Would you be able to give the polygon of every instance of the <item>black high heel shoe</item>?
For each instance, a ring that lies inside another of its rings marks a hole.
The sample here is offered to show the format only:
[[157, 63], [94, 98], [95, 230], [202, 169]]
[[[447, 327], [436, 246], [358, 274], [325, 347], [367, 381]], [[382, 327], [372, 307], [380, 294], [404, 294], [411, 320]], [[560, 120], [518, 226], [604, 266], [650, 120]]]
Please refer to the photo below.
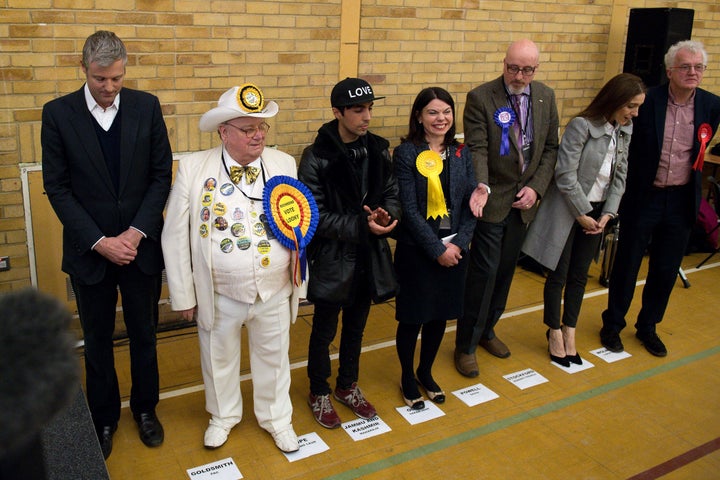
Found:
[[548, 351], [551, 361], [552, 361], [562, 366], [567, 368], [570, 367], [570, 361], [568, 357], [566, 356], [561, 357], [554, 355], [550, 353], [549, 340], [549, 334], [550, 330], [549, 328], [546, 332], [546, 337], [548, 341]]
[[569, 361], [569, 362], [573, 363], [577, 365], [582, 365], [583, 362], [578, 352], [574, 355], [566, 355], [566, 357]]

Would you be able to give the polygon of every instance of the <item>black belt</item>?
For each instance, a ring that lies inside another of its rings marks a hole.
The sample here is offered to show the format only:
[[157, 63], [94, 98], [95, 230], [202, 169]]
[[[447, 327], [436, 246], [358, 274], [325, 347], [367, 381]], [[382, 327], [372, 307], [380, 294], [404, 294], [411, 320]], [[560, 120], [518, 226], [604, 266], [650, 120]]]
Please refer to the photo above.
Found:
[[683, 189], [688, 187], [689, 185], [690, 184], [686, 184], [682, 185], [672, 185], [660, 187], [654, 186], [652, 188], [653, 191], [662, 192], [671, 192]]

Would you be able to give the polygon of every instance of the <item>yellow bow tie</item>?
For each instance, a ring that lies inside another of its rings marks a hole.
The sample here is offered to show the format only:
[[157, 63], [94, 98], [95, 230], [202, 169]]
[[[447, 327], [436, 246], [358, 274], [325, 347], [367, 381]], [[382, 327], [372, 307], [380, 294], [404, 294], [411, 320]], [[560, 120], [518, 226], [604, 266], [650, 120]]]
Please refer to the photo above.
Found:
[[239, 184], [244, 174], [245, 176], [245, 181], [246, 185], [253, 184], [257, 179], [260, 172], [260, 169], [250, 166], [230, 166], [230, 177], [234, 184]]

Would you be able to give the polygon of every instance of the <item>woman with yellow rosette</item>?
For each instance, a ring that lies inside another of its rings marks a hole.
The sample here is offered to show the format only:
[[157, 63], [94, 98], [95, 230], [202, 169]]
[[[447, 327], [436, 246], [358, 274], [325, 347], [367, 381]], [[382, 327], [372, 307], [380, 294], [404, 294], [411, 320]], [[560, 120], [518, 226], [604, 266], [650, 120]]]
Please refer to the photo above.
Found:
[[[396, 300], [396, 318], [398, 322], [396, 342], [402, 373], [400, 386], [404, 401], [411, 409], [424, 409], [424, 401], [419, 388], [423, 388], [432, 402], [444, 403], [445, 395], [432, 376], [432, 368], [445, 331], [447, 320], [457, 318], [461, 313], [466, 267], [465, 253], [468, 249], [476, 219], [469, 208], [469, 198], [475, 186], [470, 152], [455, 140], [454, 103], [452, 96], [443, 88], [431, 87], [422, 90], [417, 96], [411, 110], [408, 133], [394, 152], [394, 167], [399, 189], [403, 218], [398, 231], [394, 263], [400, 284]], [[415, 373], [413, 364], [416, 343], [421, 329], [422, 334], [419, 366]]]

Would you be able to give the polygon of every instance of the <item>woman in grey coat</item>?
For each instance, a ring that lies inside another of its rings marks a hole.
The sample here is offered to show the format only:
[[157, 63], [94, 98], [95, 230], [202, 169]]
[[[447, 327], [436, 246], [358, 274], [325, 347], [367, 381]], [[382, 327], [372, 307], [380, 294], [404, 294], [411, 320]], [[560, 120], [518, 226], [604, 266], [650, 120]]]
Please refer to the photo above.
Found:
[[[530, 227], [522, 250], [550, 270], [544, 286], [544, 322], [549, 328], [546, 334], [551, 360], [567, 368], [572, 363], [583, 364], [575, 345], [575, 330], [586, 285], [589, 266], [597, 251], [607, 222], [616, 217], [620, 200], [625, 188], [628, 150], [632, 132], [632, 118], [637, 116], [639, 106], [644, 102], [646, 89], [640, 78], [623, 72], [606, 83], [588, 107], [569, 122], [560, 144], [554, 178]], [[561, 318], [561, 303], [564, 288], [564, 310]]]

